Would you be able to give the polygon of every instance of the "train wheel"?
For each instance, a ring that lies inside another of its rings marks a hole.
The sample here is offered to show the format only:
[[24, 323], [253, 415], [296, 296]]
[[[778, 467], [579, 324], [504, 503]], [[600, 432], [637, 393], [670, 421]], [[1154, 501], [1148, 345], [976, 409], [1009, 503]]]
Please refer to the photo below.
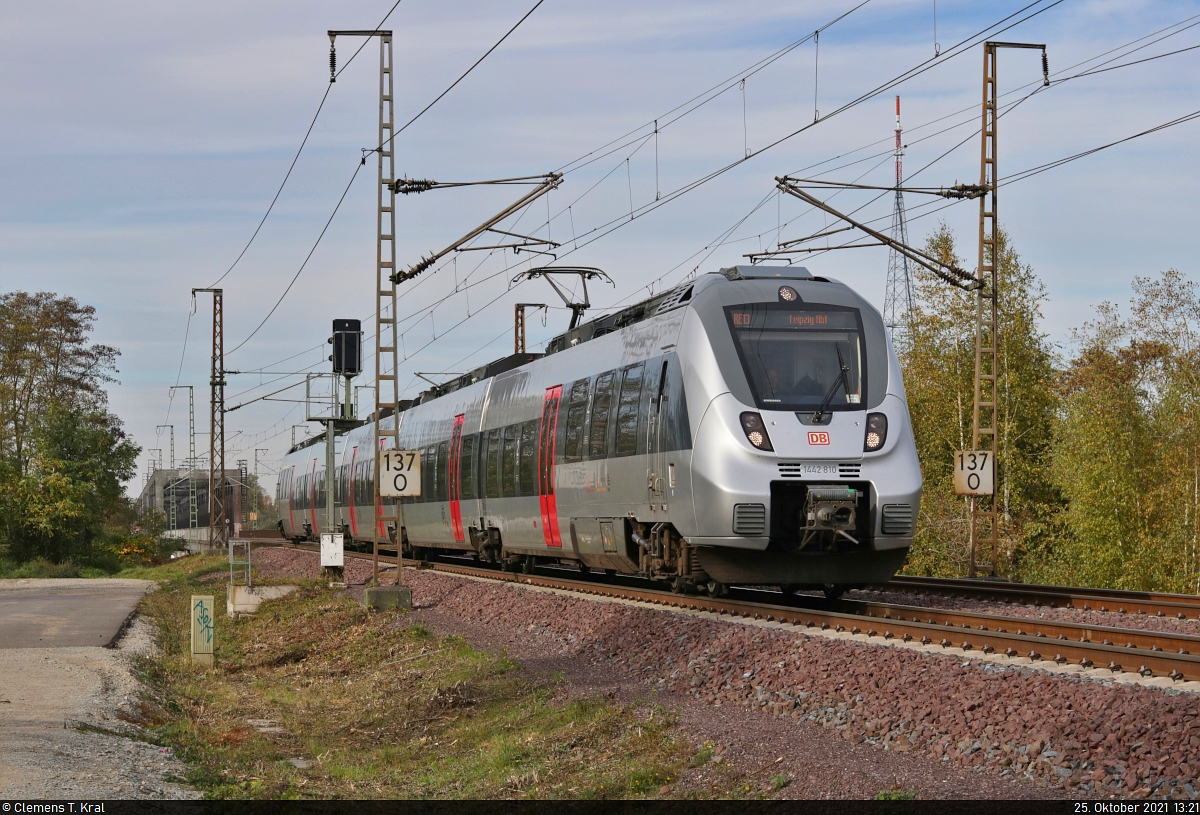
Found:
[[526, 556], [522, 562], [522, 571], [526, 574], [533, 574], [534, 570], [534, 556]]
[[671, 589], [674, 594], [682, 594], [686, 593], [688, 586], [688, 582], [682, 577], [677, 576], [671, 583]]
[[726, 593], [727, 587], [718, 581], [714, 580], [711, 580], [706, 584], [705, 589], [708, 595], [713, 598], [716, 598]]
[[823, 591], [827, 599], [831, 600], [835, 600], [844, 595], [848, 587], [842, 584], [825, 584], [823, 587]]

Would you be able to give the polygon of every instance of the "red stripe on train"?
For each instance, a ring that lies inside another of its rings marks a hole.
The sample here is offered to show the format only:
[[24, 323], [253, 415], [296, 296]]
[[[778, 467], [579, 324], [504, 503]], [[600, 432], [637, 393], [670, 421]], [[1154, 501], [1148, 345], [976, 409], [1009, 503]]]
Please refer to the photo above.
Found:
[[352, 537], [358, 534], [357, 530], [355, 502], [355, 460], [358, 447], [354, 446], [352, 451], [348, 473], [348, 485], [347, 501]]
[[555, 457], [556, 430], [562, 387], [558, 385], [547, 389], [544, 404], [538, 449], [539, 455], [538, 468], [539, 506], [543, 529], [545, 545], [554, 548], [561, 548], [562, 544], [559, 527], [554, 489], [555, 475], [554, 467]]
[[455, 542], [461, 542], [465, 539], [461, 514], [460, 463], [464, 415], [460, 414], [455, 417], [450, 446], [448, 468], [448, 481], [451, 524]]

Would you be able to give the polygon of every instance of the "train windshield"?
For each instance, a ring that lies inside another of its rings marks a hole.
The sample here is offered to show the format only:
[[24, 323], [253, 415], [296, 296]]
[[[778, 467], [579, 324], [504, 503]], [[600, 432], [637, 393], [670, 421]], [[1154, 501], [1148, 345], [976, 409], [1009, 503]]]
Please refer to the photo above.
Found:
[[726, 311], [742, 364], [759, 408], [771, 410], [815, 411], [823, 407], [830, 410], [856, 410], [865, 402], [862, 332], [858, 312], [854, 309], [794, 303], [760, 303], [727, 307]]

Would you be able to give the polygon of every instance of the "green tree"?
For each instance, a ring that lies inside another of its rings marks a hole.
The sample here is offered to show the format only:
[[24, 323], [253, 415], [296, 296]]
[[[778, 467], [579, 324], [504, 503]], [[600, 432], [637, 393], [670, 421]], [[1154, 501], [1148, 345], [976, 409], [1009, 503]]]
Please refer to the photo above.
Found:
[[33, 422], [52, 405], [68, 405], [84, 409], [103, 409], [106, 404], [105, 384], [113, 381], [117, 351], [111, 347], [90, 342], [88, 336], [94, 326], [95, 308], [81, 305], [72, 297], [58, 297], [50, 293], [11, 292], [0, 296], [0, 457], [15, 464], [23, 475], [32, 455], [30, 436]]
[[1192, 592], [1200, 592], [1200, 551], [1197, 516], [1200, 506], [1200, 437], [1200, 299], [1195, 285], [1173, 269], [1156, 279], [1135, 277], [1131, 316], [1124, 319], [1116, 306], [1107, 302], [1097, 308], [1097, 317], [1074, 334], [1078, 352], [1063, 376], [1063, 402], [1055, 430], [1051, 476], [1069, 503], [1049, 534], [1032, 550], [1026, 565], [1027, 578], [1047, 582]]
[[105, 384], [114, 381], [116, 349], [90, 342], [96, 311], [68, 297], [19, 292], [0, 294], [0, 546], [19, 561], [40, 557], [55, 561], [90, 558], [107, 519], [126, 505], [120, 482], [133, 476], [138, 447], [123, 433], [120, 420], [106, 410]]
[[[921, 513], [908, 571], [956, 577], [966, 572], [969, 555], [969, 504], [953, 494], [952, 453], [970, 447], [973, 415], [976, 295], [950, 286], [919, 267], [914, 278], [915, 303], [904, 328], [896, 337], [924, 479]], [[1047, 294], [1031, 266], [1022, 264], [1003, 229], [998, 234], [999, 332], [998, 336], [997, 481], [1001, 570], [1010, 573], [1023, 558], [1027, 535], [1042, 526], [1060, 500], [1044, 468], [1049, 458], [1054, 413], [1057, 407], [1055, 349], [1041, 328], [1041, 307]], [[966, 266], [957, 255], [954, 235], [944, 223], [927, 239], [926, 252], [944, 261]]]
[[27, 447], [31, 451], [23, 474], [9, 461], [1, 491], [3, 536], [7, 541], [10, 555], [19, 561], [40, 557], [56, 562], [71, 558], [86, 560], [93, 554], [93, 544], [103, 535], [105, 517], [123, 502], [122, 482], [136, 473], [136, 457], [140, 448], [125, 436], [114, 416], [104, 412], [54, 405], [33, 424]]

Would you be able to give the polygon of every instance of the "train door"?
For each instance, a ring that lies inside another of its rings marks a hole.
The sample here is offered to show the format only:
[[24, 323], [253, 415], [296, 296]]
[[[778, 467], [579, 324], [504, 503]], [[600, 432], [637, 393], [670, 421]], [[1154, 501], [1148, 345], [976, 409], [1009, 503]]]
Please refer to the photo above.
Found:
[[[384, 499], [381, 497], [375, 497], [372, 502], [378, 504], [378, 508], [376, 512], [376, 522], [378, 533], [378, 539], [382, 542], [388, 542], [388, 530], [385, 522], [386, 516], [384, 510]], [[378, 456], [380, 451], [385, 450], [388, 438], [387, 436], [381, 436], [377, 442], [376, 456]], [[374, 490], [378, 490], [378, 485], [373, 485]], [[399, 503], [395, 504], [399, 513]], [[399, 534], [397, 538], [399, 541]]]
[[295, 467], [294, 465], [287, 470], [285, 482], [286, 486], [283, 494], [287, 496], [290, 528], [289, 531], [292, 536], [296, 536], [297, 528], [294, 512], [296, 501], [296, 495], [294, 491], [295, 479]]
[[447, 467], [448, 477], [448, 497], [449, 501], [452, 531], [455, 542], [463, 542], [465, 538], [461, 512], [461, 457], [464, 414], [460, 414], [455, 417], [449, 451], [449, 458]]
[[661, 367], [656, 390], [653, 394], [650, 402], [647, 446], [649, 465], [647, 476], [648, 498], [652, 511], [660, 509], [666, 510], [666, 497], [668, 493], [665, 485], [668, 466], [665, 453], [667, 425], [665, 413], [667, 388], [668, 362], [664, 360]]
[[314, 457], [312, 464], [311, 474], [309, 486], [309, 504], [312, 526], [312, 534], [319, 541], [320, 529], [317, 519], [317, 478], [316, 474], [317, 466], [317, 461]]
[[538, 490], [541, 518], [545, 543], [547, 547], [561, 548], [562, 544], [559, 527], [554, 489], [555, 473], [554, 469], [556, 430], [562, 386], [559, 385], [546, 389], [545, 399], [538, 437], [537, 454]]
[[351, 540], [357, 537], [358, 533], [356, 514], [358, 494], [358, 485], [356, 465], [356, 459], [358, 446], [354, 446], [351, 451], [350, 462], [347, 471], [347, 506], [351, 531]]

